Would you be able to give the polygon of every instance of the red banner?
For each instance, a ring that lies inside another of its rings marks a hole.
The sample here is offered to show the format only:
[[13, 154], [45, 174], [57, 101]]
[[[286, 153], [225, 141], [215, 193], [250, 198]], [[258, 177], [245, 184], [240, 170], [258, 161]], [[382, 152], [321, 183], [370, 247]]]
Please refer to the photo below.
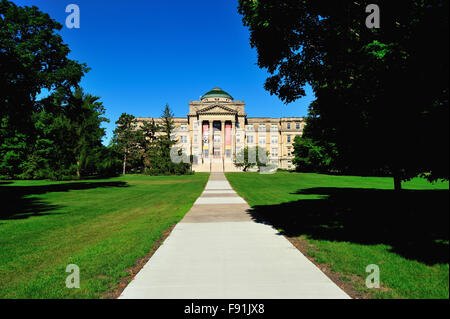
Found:
[[225, 146], [230, 147], [231, 147], [231, 132], [232, 128], [231, 124], [226, 124], [225, 127]]

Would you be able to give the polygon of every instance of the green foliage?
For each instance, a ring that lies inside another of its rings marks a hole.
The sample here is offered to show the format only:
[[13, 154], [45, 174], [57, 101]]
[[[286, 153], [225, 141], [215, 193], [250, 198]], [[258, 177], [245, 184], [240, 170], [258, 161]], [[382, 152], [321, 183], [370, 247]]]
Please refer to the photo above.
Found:
[[[310, 105], [305, 137], [312, 140], [309, 146], [311, 159], [320, 167], [324, 152], [333, 157], [331, 168], [344, 172], [387, 172], [394, 177], [396, 186], [400, 187], [400, 180], [407, 180], [422, 173], [431, 181], [441, 178], [448, 179], [449, 145], [449, 120], [448, 107], [449, 67], [448, 60], [449, 52], [448, 1], [436, 0], [414, 1], [383, 1], [380, 6], [382, 20], [380, 29], [368, 29], [365, 24], [365, 3], [349, 1], [306, 0], [302, 1], [274, 0], [239, 0], [239, 11], [243, 16], [243, 21], [250, 31], [250, 44], [258, 51], [258, 65], [271, 73], [264, 87], [287, 104], [305, 96], [304, 86], [309, 83], [313, 88], [317, 100]], [[337, 150], [329, 153], [326, 148]]]
[[[2, 90], [0, 97], [0, 111], [3, 127], [0, 137], [0, 145], [5, 144], [0, 151], [1, 159], [9, 152], [16, 152], [7, 140], [13, 138], [19, 134], [29, 135], [29, 129], [33, 129], [32, 120], [33, 114], [37, 111], [39, 106], [36, 102], [36, 96], [44, 89], [51, 91], [57, 88], [63, 88], [67, 92], [74, 86], [78, 84], [81, 78], [88, 70], [85, 64], [81, 64], [75, 61], [68, 59], [69, 49], [67, 45], [63, 43], [61, 36], [57, 33], [63, 26], [49, 17], [49, 15], [39, 11], [37, 7], [20, 7], [9, 1], [0, 0], [0, 86]], [[22, 160], [25, 152], [19, 152], [14, 155]], [[10, 170], [8, 174], [18, 173]], [[8, 164], [1, 169], [9, 168]]]
[[[173, 118], [173, 114], [167, 103], [161, 117], [161, 122], [157, 123], [153, 120], [149, 122], [142, 122], [139, 126], [134, 116], [124, 113], [116, 123], [117, 127], [114, 133], [113, 146], [123, 159], [123, 174], [125, 174], [127, 169], [136, 172], [142, 172], [148, 175], [179, 175], [192, 174], [191, 165], [189, 161], [183, 161], [179, 163], [172, 161], [171, 152], [176, 151], [175, 145], [177, 142], [174, 138], [174, 131], [175, 127]], [[182, 156], [181, 150], [178, 150], [178, 156]]]
[[304, 172], [331, 172], [335, 169], [333, 160], [336, 156], [332, 153], [337, 151], [330, 146], [330, 144], [320, 145], [320, 143], [310, 138], [299, 136], [295, 136], [293, 147], [294, 149], [293, 153], [294, 155], [293, 164], [296, 165], [296, 170]]
[[[145, 173], [151, 175], [177, 175], [192, 174], [191, 163], [186, 163], [182, 162], [178, 163], [174, 162], [171, 157], [171, 151], [176, 151], [175, 144], [178, 142], [173, 138], [175, 126], [173, 118], [174, 118], [173, 114], [168, 104], [166, 104], [161, 117], [161, 125], [156, 129], [161, 133], [156, 136], [153, 136], [154, 128], [155, 124], [150, 124], [150, 139], [148, 143], [152, 143], [153, 147], [150, 147], [150, 151], [145, 154], [149, 155], [146, 159], [146, 168]], [[182, 156], [181, 150], [178, 150], [178, 156]]]
[[[20, 7], [9, 1], [1, 0], [0, 5], [0, 84], [2, 91], [0, 98], [0, 178], [49, 179], [67, 179], [91, 175], [98, 175], [100, 171], [112, 174], [114, 159], [106, 159], [100, 155], [111, 154], [101, 145], [101, 140], [105, 133], [101, 123], [107, 121], [104, 117], [104, 108], [98, 97], [83, 93], [78, 84], [82, 77], [88, 70], [85, 64], [68, 59], [69, 49], [57, 32], [63, 27], [36, 7]], [[38, 101], [37, 97], [44, 89], [48, 96]]]
[[137, 128], [137, 123], [136, 118], [132, 115], [126, 113], [122, 113], [120, 117], [116, 123], [117, 127], [114, 131], [113, 144], [117, 151], [123, 158], [122, 164], [122, 174], [127, 174], [127, 167], [134, 167], [137, 165], [132, 165], [140, 161], [141, 151], [139, 148], [139, 143], [141, 139], [140, 133]]

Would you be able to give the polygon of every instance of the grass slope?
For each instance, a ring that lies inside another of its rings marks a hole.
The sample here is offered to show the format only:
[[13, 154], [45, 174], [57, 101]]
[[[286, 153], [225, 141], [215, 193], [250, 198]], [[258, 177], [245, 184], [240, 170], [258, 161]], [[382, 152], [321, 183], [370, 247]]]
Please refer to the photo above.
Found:
[[[329, 265], [333, 271], [341, 274], [343, 280], [350, 280], [356, 276], [355, 288], [375, 298], [449, 298], [449, 292], [449, 191], [449, 182], [431, 184], [420, 178], [404, 183], [404, 190], [400, 196], [393, 191], [392, 178], [374, 177], [340, 176], [280, 172], [272, 175], [266, 175], [255, 173], [231, 173], [225, 174], [235, 190], [250, 203], [254, 219], [268, 221], [288, 237], [295, 239], [307, 239], [312, 246], [307, 253], [313, 257], [317, 262]], [[383, 289], [369, 290], [364, 285], [366, 276], [365, 267], [370, 264], [377, 264], [380, 268], [380, 281]]]
[[[104, 180], [94, 180], [71, 182], [29, 181], [0, 182], [0, 194], [2, 201], [0, 216], [0, 273], [2, 277], [0, 284], [0, 298], [98, 298], [101, 293], [115, 288], [121, 277], [128, 275], [124, 270], [134, 265], [135, 261], [148, 253], [164, 231], [182, 218], [202, 191], [208, 179], [208, 174], [196, 174], [192, 176], [155, 177], [130, 175]], [[68, 275], [65, 271], [67, 264], [75, 264], [80, 267], [81, 289], [69, 289], [65, 287], [65, 280]]]

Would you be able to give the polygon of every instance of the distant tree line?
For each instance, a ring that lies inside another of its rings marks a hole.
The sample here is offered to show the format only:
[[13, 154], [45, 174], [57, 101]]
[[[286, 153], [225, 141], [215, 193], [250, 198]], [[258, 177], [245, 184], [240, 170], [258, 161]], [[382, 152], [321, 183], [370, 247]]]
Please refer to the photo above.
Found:
[[[417, 176], [423, 176], [432, 181], [449, 178], [449, 49], [448, 0], [432, 0], [414, 1], [406, 0], [390, 1], [266, 0], [239, 0], [239, 11], [243, 16], [243, 21], [250, 31], [250, 44], [258, 51], [258, 65], [270, 73], [264, 87], [287, 104], [305, 96], [304, 86], [309, 82], [317, 99], [310, 105], [304, 135], [295, 139], [295, 162], [297, 169], [346, 174], [365, 174], [388, 175], [393, 177], [395, 189], [401, 189], [401, 182]], [[381, 12], [381, 28], [369, 29], [365, 23], [367, 16], [365, 9], [369, 3], [378, 4]]]
[[[150, 175], [179, 175], [192, 174], [191, 159], [186, 157], [184, 161], [176, 160], [182, 157], [182, 150], [175, 147], [176, 141], [174, 132], [175, 128], [172, 111], [167, 103], [161, 117], [161, 121], [145, 121], [139, 126], [135, 117], [129, 114], [123, 113], [118, 120], [111, 145], [122, 161], [122, 174], [133, 173], [142, 173]], [[171, 152], [176, 152], [175, 156], [171, 156]]]

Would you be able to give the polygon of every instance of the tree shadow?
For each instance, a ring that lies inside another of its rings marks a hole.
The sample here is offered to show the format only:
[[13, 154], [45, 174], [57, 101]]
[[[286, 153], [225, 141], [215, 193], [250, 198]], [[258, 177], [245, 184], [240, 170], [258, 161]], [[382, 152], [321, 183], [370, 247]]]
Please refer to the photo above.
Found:
[[0, 220], [15, 219], [25, 219], [34, 216], [42, 216], [52, 214], [52, 211], [63, 207], [59, 205], [53, 205], [46, 201], [32, 196], [55, 192], [65, 192], [73, 190], [82, 190], [107, 187], [128, 187], [129, 185], [125, 182], [113, 181], [115, 182], [80, 182], [30, 186], [22, 186], [6, 185], [7, 183], [0, 183], [0, 201], [1, 205], [0, 216]]
[[399, 195], [390, 190], [348, 188], [311, 188], [298, 191], [294, 194], [322, 195], [320, 199], [305, 199], [274, 205], [254, 206], [249, 212], [256, 222], [268, 222], [278, 229], [282, 229], [284, 234], [290, 237], [305, 235], [317, 240], [342, 241], [368, 245], [385, 244], [392, 247], [391, 251], [408, 259], [415, 260], [431, 265], [438, 263], [449, 263], [449, 190], [403, 190]]

